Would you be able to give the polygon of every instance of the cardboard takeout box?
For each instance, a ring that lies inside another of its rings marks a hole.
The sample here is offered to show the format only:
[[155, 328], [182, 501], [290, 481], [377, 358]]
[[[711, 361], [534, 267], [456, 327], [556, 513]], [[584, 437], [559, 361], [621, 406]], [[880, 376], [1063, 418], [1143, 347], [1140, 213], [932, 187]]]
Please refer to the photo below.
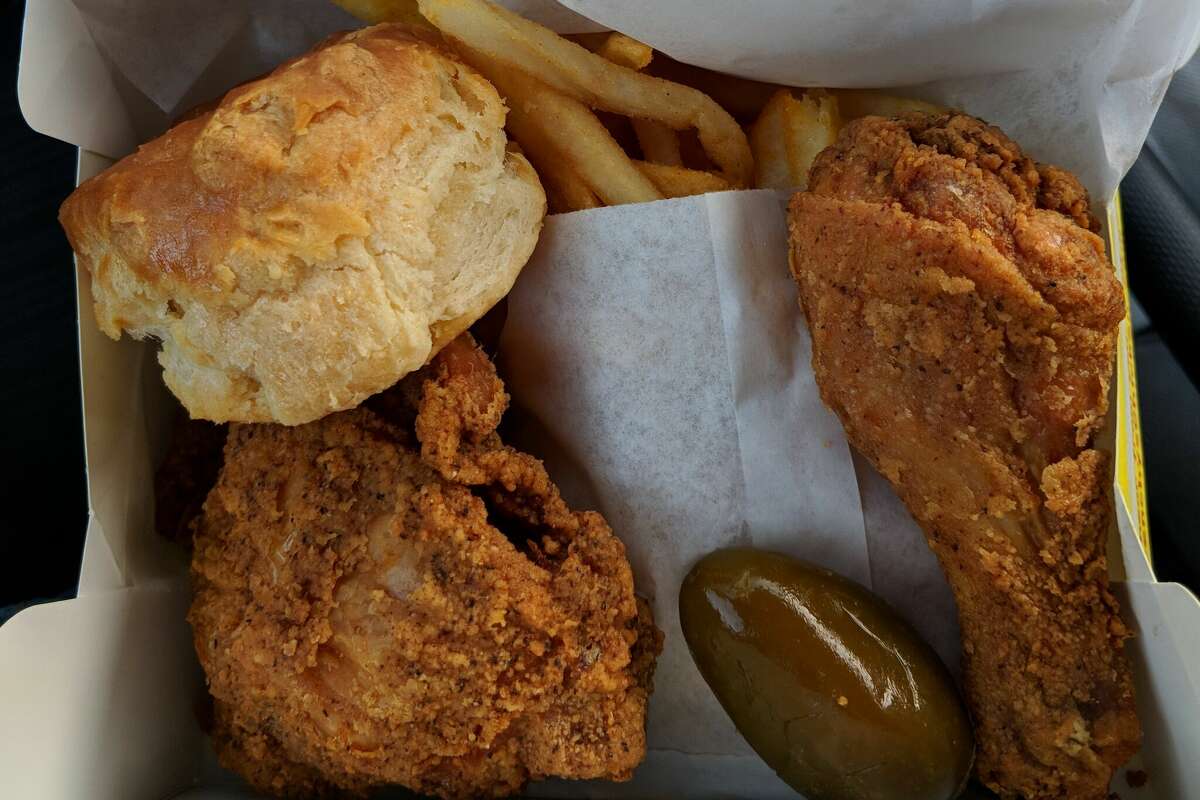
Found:
[[[94, 323], [87, 275], [78, 275], [78, 312], [90, 513], [77, 599], [28, 608], [0, 630], [0, 795], [21, 799], [231, 797], [240, 795], [237, 783], [215, 769], [193, 709], [203, 685], [185, 616], [188, 599], [185, 557], [153, 533], [152, 478], [174, 406], [161, 382], [152, 345], [107, 339]], [[1124, 786], [1119, 773], [1114, 788], [1125, 798], [1180, 798], [1194, 795], [1200, 774], [1200, 605], [1181, 585], [1157, 583], [1150, 565], [1136, 400], [1132, 333], [1128, 321], [1121, 325], [1110, 431], [1115, 459], [1116, 532], [1111, 550], [1118, 593], [1139, 635], [1130, 643], [1146, 745], [1134, 763], [1149, 772], [1149, 786], [1138, 791]], [[37, 0], [28, 4], [19, 80], [21, 108], [33, 129], [79, 146], [79, 180], [97, 173], [130, 146], [140, 129], [165, 121], [165, 115], [119, 77], [98, 48], [72, 0]], [[1116, 271], [1125, 280], [1119, 200], [1107, 204], [1107, 231]]]

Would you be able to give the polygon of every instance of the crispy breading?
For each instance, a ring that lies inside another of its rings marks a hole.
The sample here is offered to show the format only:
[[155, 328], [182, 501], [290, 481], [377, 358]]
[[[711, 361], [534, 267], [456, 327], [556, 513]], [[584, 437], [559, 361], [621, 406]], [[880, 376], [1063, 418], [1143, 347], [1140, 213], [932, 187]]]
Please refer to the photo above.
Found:
[[[340, 413], [303, 426], [236, 425], [231, 428], [222, 473], [196, 526], [193, 568], [195, 598], [189, 619], [217, 708], [215, 738], [222, 761], [264, 792], [300, 796], [394, 784], [442, 797], [504, 796], [519, 790], [528, 779], [545, 776], [626, 779], [645, 754], [645, 708], [653, 659], [641, 656], [639, 612], [624, 548], [598, 513], [570, 511], [537, 459], [504, 446], [494, 431], [508, 401], [490, 363], [466, 336], [450, 344], [425, 371], [368, 407]], [[419, 397], [414, 433], [408, 425], [413, 398]]]
[[808, 191], [794, 196], [790, 208], [791, 262], [813, 341], [813, 365], [823, 398], [840, 416], [851, 442], [890, 480], [924, 530], [956, 594], [963, 638], [966, 695], [976, 727], [978, 777], [1004, 797], [1104, 799], [1113, 770], [1135, 752], [1141, 739], [1123, 641], [1129, 636], [1109, 587], [1105, 553], [1110, 511], [1106, 458], [1093, 443], [1106, 412], [1117, 325], [1124, 313], [1123, 298], [1080, 183], [1064, 170], [1037, 164], [999, 130], [968, 116], [913, 114], [893, 121], [871, 116], [851, 123], [813, 163]]

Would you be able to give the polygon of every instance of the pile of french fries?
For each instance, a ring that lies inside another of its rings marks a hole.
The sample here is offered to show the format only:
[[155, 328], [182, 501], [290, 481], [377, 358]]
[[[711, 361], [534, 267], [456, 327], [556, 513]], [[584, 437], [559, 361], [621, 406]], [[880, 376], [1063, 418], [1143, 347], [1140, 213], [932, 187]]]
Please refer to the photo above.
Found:
[[815, 155], [834, 141], [844, 121], [871, 114], [894, 116], [910, 111], [939, 111], [929, 103], [860, 90], [801, 90], [734, 77], [677, 62], [618, 32], [565, 37], [486, 0], [335, 0], [340, 5], [366, 22], [398, 21], [435, 28], [468, 63], [489, 79], [508, 102], [507, 130], [537, 170], [546, 189], [551, 211], [557, 213], [735, 189], [754, 188], [801, 189]]

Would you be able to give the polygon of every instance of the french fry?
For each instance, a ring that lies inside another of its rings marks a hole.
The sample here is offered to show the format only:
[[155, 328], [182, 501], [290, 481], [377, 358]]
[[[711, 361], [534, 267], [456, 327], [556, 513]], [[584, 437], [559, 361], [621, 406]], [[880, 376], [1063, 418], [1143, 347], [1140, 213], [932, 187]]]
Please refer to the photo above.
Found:
[[622, 150], [629, 154], [637, 152], [639, 147], [636, 135], [631, 120], [623, 116], [603, 111], [594, 112], [597, 118], [605, 127], [616, 142], [621, 146]]
[[654, 52], [652, 48], [637, 40], [618, 32], [598, 33], [579, 34], [566, 37], [592, 52], [616, 64], [638, 71], [644, 69], [651, 63]]
[[895, 96], [872, 90], [853, 90], [839, 89], [828, 91], [836, 97], [842, 118], [848, 120], [870, 115], [889, 117], [896, 117], [912, 111], [919, 111], [929, 113], [939, 113], [947, 110], [931, 103], [910, 98]]
[[[751, 127], [749, 139], [755, 162], [755, 173], [754, 184], [756, 188], [771, 188], [782, 189], [797, 188], [797, 181], [792, 172], [785, 141], [788, 131], [788, 122], [785, 107], [786, 100], [773, 98], [769, 101]], [[789, 90], [780, 90], [779, 98], [790, 96]]]
[[428, 23], [420, 14], [417, 8], [417, 0], [333, 0], [336, 4], [355, 16], [370, 24], [375, 24], [387, 21], [400, 22], [428, 27]]
[[[612, 33], [608, 34], [582, 34], [569, 38], [610, 61], [640, 71], [650, 64], [653, 56], [653, 50], [646, 45], [622, 34]], [[654, 120], [634, 118], [630, 121], [643, 156], [648, 161], [659, 164], [682, 166], [678, 133], [662, 123]]]
[[707, 171], [689, 169], [685, 167], [652, 163], [645, 161], [634, 161], [635, 165], [645, 176], [651, 180], [659, 191], [668, 198], [681, 197], [727, 190], [732, 187], [720, 176]]
[[550, 213], [561, 213], [598, 207], [603, 205], [591, 189], [558, 152], [538, 126], [531, 124], [527, 116], [519, 112], [514, 115], [510, 113], [506, 125], [510, 138], [510, 146], [523, 154], [535, 168], [546, 192]]
[[650, 201], [663, 197], [652, 182], [639, 171], [591, 110], [573, 98], [553, 90], [538, 80], [478, 53], [467, 51], [462, 56], [495, 85], [509, 102], [508, 129], [534, 162], [546, 163], [556, 158], [569, 168], [607, 205]]
[[699, 169], [712, 172], [713, 166], [700, 143], [695, 131], [678, 132], [681, 154], [683, 165], [693, 169]]
[[738, 77], [679, 62], [658, 53], [646, 71], [651, 75], [692, 87], [708, 95], [738, 120], [748, 123], [757, 117], [767, 102], [783, 86]]
[[[622, 34], [615, 33], [581, 34], [569, 38], [614, 63], [639, 71], [651, 63], [654, 51], [646, 45]], [[682, 166], [678, 134], [663, 123], [653, 120], [635, 118], [630, 120], [643, 157], [652, 163]]]
[[747, 139], [737, 122], [716, 102], [699, 91], [623, 68], [548, 30], [486, 0], [418, 0], [421, 13], [446, 36], [499, 63], [519, 69], [586, 106], [635, 118], [658, 120], [675, 130], [696, 129], [707, 154], [732, 186], [747, 186], [753, 175], [753, 163]]
[[646, 160], [655, 164], [678, 166], [683, 164], [678, 133], [660, 122], [636, 118], [631, 121], [643, 155]]
[[550, 213], [563, 213], [600, 207], [602, 204], [597, 196], [578, 174], [561, 158], [556, 156], [548, 158], [531, 158], [547, 191]]
[[644, 69], [651, 63], [653, 56], [653, 49], [642, 42], [620, 33], [614, 32], [607, 36], [597, 54], [614, 63], [619, 64], [636, 71]]
[[768, 102], [751, 128], [750, 140], [755, 159], [755, 186], [759, 188], [790, 189], [802, 189], [806, 187], [808, 170], [817, 154], [835, 140], [840, 126], [840, 120], [837, 99], [827, 93], [809, 92], [797, 98], [791, 90], [784, 89], [777, 92]]

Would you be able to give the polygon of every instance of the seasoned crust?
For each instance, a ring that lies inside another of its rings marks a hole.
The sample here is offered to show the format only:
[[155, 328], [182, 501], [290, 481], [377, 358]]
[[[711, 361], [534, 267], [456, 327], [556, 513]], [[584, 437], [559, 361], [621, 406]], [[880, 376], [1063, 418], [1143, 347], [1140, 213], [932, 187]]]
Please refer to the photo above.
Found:
[[312, 52], [228, 93], [216, 108], [178, 125], [78, 188], [61, 207], [60, 219], [81, 262], [91, 275], [97, 322], [110, 337], [158, 338], [165, 381], [193, 416], [218, 421], [275, 421], [294, 425], [357, 404], [420, 365], [505, 295], [535, 244], [545, 210], [545, 196], [529, 163], [506, 148], [503, 101], [489, 83], [450, 54], [401, 25], [383, 25], [330, 38]]
[[[196, 524], [191, 619], [196, 648], [215, 701], [214, 741], [221, 760], [265, 793], [301, 797], [396, 783], [441, 797], [501, 796], [516, 792], [531, 777], [627, 779], [645, 754], [645, 711], [661, 636], [634, 597], [632, 574], [622, 545], [599, 514], [569, 510], [538, 460], [503, 445], [494, 431], [508, 399], [486, 358], [464, 336], [452, 343], [427, 367], [368, 408], [345, 411], [303, 426], [232, 425], [222, 472]], [[417, 402], [415, 433], [409, 403]]]
[[813, 341], [813, 367], [824, 401], [839, 414], [851, 442], [888, 478], [926, 533], [956, 595], [963, 640], [964, 687], [975, 725], [978, 778], [1005, 798], [1103, 800], [1114, 770], [1136, 751], [1141, 737], [1124, 643], [1129, 634], [1108, 584], [1106, 545], [1110, 514], [1107, 459], [1094, 443], [1106, 413], [1118, 324], [1124, 313], [1123, 293], [1097, 235], [1086, 194], [1073, 175], [1035, 162], [995, 128], [968, 116], [947, 114], [857, 119], [813, 162], [808, 191], [795, 195], [789, 209], [791, 264]]

